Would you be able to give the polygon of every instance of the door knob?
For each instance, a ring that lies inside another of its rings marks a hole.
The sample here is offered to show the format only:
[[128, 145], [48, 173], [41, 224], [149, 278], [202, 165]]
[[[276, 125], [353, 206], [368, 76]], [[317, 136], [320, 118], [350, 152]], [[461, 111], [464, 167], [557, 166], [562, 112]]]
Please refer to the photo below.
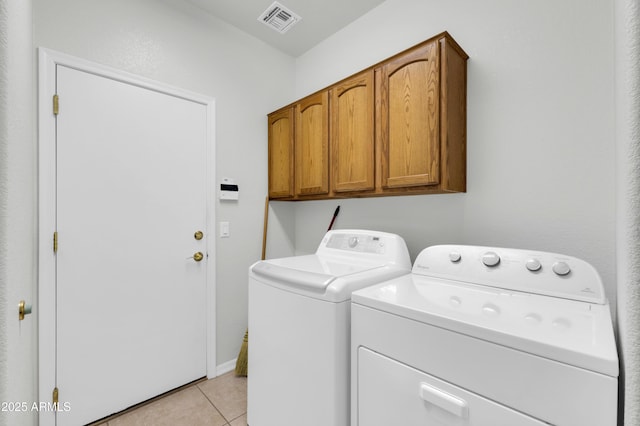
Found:
[[202, 252], [196, 252], [193, 256], [192, 258], [197, 262], [201, 262], [199, 261], [203, 260], [204, 256]]
[[24, 320], [24, 316], [32, 313], [32, 307], [30, 304], [26, 304], [24, 300], [19, 301], [19, 320]]
[[194, 235], [194, 237], [196, 240], [200, 240], [202, 239], [204, 235], [202, 231], [196, 231]]

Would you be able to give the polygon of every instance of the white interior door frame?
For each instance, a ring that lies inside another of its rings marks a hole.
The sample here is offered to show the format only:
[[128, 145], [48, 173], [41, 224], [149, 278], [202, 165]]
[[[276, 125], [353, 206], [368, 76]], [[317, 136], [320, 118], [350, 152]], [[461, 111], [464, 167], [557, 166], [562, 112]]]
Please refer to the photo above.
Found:
[[[56, 384], [56, 291], [55, 286], [56, 262], [53, 250], [53, 234], [56, 229], [56, 120], [52, 110], [53, 96], [56, 92], [56, 66], [61, 65], [162, 93], [182, 98], [206, 106], [207, 114], [207, 131], [206, 234], [206, 248], [208, 257], [206, 274], [207, 298], [206, 310], [207, 326], [207, 376], [211, 378], [217, 376], [216, 361], [216, 327], [215, 308], [216, 304], [215, 259], [215, 207], [214, 203], [215, 183], [215, 99], [210, 97], [177, 88], [129, 73], [98, 64], [45, 48], [39, 48], [38, 102], [39, 178], [38, 212], [39, 216], [38, 243], [38, 298], [33, 312], [37, 315], [38, 327], [38, 400], [45, 403], [52, 401], [52, 392]], [[45, 426], [54, 424], [55, 416], [41, 413], [39, 425]]]

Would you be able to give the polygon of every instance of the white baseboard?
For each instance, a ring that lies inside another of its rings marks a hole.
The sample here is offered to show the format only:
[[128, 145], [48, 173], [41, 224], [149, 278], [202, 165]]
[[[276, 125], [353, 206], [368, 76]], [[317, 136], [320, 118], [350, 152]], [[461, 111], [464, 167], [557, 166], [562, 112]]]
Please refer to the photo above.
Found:
[[237, 362], [237, 358], [236, 358], [219, 365], [216, 368], [216, 376], [218, 376], [229, 372], [235, 370], [236, 362]]

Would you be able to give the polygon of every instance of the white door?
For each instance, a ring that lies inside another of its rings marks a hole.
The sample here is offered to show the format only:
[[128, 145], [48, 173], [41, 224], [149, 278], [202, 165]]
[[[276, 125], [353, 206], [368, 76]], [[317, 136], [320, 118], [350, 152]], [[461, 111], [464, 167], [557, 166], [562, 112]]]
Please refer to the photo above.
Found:
[[[60, 408], [57, 414], [57, 425], [79, 425], [101, 418], [206, 375], [206, 255], [207, 108], [200, 103], [57, 64], [56, 89], [59, 99], [59, 113], [57, 117], [57, 171], [56, 226], [58, 237], [56, 260], [56, 377]], [[205, 255], [200, 262], [193, 258], [198, 251]], [[196, 231], [202, 231], [205, 238], [195, 239]]]

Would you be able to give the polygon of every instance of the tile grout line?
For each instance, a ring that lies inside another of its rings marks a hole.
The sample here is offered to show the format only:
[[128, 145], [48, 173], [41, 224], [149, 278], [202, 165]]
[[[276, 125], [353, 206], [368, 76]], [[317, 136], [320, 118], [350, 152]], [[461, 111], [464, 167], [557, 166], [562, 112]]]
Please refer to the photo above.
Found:
[[246, 411], [245, 413], [243, 413], [231, 420], [229, 420], [229, 424], [234, 421], [242, 417], [242, 416], [246, 415]]
[[194, 384], [201, 393], [209, 402], [214, 408], [222, 417], [226, 422], [226, 424], [222, 426], [228, 426], [230, 422], [224, 415], [216, 406], [211, 400], [203, 391], [198, 384]]

